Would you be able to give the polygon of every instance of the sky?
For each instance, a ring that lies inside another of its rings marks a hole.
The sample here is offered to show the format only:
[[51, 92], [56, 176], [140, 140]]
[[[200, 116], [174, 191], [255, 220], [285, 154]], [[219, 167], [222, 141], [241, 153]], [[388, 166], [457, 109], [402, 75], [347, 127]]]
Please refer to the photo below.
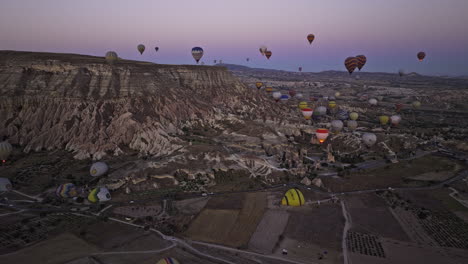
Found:
[[[468, 75], [468, 0], [130, 0], [0, 0], [0, 50], [42, 51], [84, 54], [102, 56], [109, 50], [116, 51], [121, 58], [168, 64], [194, 64], [191, 54], [192, 47], [199, 46], [204, 49], [203, 61], [207, 64], [213, 64], [213, 60], [256, 67], [296, 71], [302, 65], [303, 71], [344, 70], [344, 61], [346, 57], [364, 54], [368, 61], [363, 71], [396, 72], [401, 68], [406, 71], [432, 75]], [[258, 52], [260, 45], [266, 45], [273, 53], [269, 61]], [[417, 62], [416, 53], [424, 50], [428, 57], [422, 62]], [[139, 54], [135, 46], [141, 43], [147, 47], [143, 55]], [[311, 46], [305, 38], [311, 32], [317, 37]], [[159, 53], [153, 50], [158, 45]]]

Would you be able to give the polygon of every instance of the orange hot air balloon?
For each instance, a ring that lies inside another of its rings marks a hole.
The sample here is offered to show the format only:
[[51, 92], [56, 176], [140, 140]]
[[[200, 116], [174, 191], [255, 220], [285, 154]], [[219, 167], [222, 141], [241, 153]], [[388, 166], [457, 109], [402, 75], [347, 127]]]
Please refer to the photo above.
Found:
[[256, 82], [256, 86], [258, 90], [259, 89], [263, 86], [263, 83], [261, 82]]
[[417, 54], [417, 58], [418, 58], [420, 62], [423, 61], [426, 55], [425, 52], [420, 52]]
[[352, 74], [354, 70], [355, 70], [358, 65], [358, 59], [355, 57], [349, 57], [345, 60], [344, 64], [350, 75], [351, 74]]
[[314, 34], [310, 34], [307, 36], [307, 40], [309, 41], [309, 44], [312, 44], [313, 40], [314, 42], [315, 36]]
[[271, 56], [272, 54], [272, 52], [271, 51], [267, 50], [266, 52], [265, 50], [265, 55], [268, 60]]
[[358, 59], [358, 63], [357, 68], [358, 66], [359, 71], [363, 68], [366, 63], [367, 59], [364, 55], [359, 55], [355, 57]]

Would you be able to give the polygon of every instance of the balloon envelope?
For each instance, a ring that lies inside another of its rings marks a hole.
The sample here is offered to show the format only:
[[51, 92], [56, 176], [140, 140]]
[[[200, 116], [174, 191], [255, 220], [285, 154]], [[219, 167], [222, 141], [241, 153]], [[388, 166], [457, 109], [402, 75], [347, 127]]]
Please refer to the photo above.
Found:
[[272, 56], [272, 52], [267, 50], [265, 53], [266, 58], [268, 59]]
[[350, 119], [353, 120], [357, 120], [359, 116], [359, 114], [355, 112], [353, 112], [349, 114]]
[[371, 133], [365, 133], [362, 135], [362, 139], [365, 144], [370, 147], [371, 146], [375, 144], [377, 140], [377, 138], [375, 134]]
[[145, 46], [143, 44], [139, 44], [137, 47], [137, 50], [141, 53], [139, 54], [143, 54], [144, 50], [145, 50]]
[[419, 61], [423, 61], [426, 56], [425, 52], [422, 52], [422, 51], [418, 53], [417, 56], [417, 57]]
[[196, 61], [198, 64], [199, 60], [203, 57], [204, 52], [202, 48], [200, 47], [194, 47], [191, 52], [193, 57]]
[[316, 136], [320, 143], [323, 143], [327, 138], [329, 134], [329, 133], [328, 129], [325, 129], [321, 128], [316, 130]]
[[352, 74], [358, 65], [358, 59], [355, 57], [348, 57], [347, 59], [346, 57], [344, 64], [350, 75], [351, 74]]
[[366, 64], [367, 60], [366, 56], [363, 55], [360, 55], [356, 56], [356, 57], [358, 61], [358, 65], [357, 66], [360, 71], [364, 66]]
[[12, 145], [8, 142], [6, 141], [2, 141], [4, 142], [0, 142], [0, 161], [4, 162], [5, 161], [7, 160], [11, 153], [13, 149]]
[[108, 63], [111, 64], [115, 63], [118, 59], [118, 57], [117, 53], [113, 51], [110, 51], [106, 53], [105, 58]]
[[315, 36], [314, 34], [309, 34], [307, 37], [307, 39], [310, 45], [311, 43], [312, 45], [313, 40], [314, 42]]

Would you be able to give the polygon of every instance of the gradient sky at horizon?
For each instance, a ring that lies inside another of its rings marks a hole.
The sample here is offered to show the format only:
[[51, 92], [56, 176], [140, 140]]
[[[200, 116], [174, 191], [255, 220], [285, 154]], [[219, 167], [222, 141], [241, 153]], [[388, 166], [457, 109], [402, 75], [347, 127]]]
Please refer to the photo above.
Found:
[[[304, 71], [345, 70], [343, 62], [346, 57], [362, 54], [367, 56], [368, 62], [363, 71], [397, 72], [400, 68], [425, 74], [456, 75], [468, 75], [468, 0], [263, 0], [81, 0], [77, 1], [57, 0], [0, 0], [0, 50], [19, 50], [76, 53], [103, 56], [107, 50], [114, 50], [123, 58], [171, 64], [194, 64], [190, 51], [193, 46], [201, 46], [206, 51], [202, 61], [211, 65], [214, 59], [221, 59], [226, 63], [240, 64], [255, 67], [295, 70], [301, 65]], [[264, 43], [274, 53], [269, 61], [260, 55], [258, 49]], [[421, 50], [427, 53], [427, 59], [421, 63], [417, 62], [416, 53]], [[136, 46], [140, 43], [145, 44], [147, 49], [142, 56], [137, 52]], [[310, 46], [306, 39], [307, 33], [315, 33], [316, 39]], [[159, 46], [159, 53], [154, 52], [154, 46]], [[251, 62], [245, 62], [248, 56]]]

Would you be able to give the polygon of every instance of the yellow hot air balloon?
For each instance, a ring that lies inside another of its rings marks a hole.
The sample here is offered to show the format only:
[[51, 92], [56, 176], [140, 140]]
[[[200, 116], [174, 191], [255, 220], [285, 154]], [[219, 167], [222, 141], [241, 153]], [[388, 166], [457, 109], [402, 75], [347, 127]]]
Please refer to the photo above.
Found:
[[328, 107], [332, 109], [336, 107], [336, 105], [337, 105], [335, 101], [331, 101], [328, 103]]
[[305, 201], [304, 196], [300, 190], [296, 188], [292, 189], [290, 189], [287, 191], [282, 199], [281, 203], [282, 205], [295, 206], [300, 206], [304, 205]]
[[355, 112], [353, 112], [349, 114], [350, 119], [353, 120], [357, 120], [359, 116], [359, 114]]
[[381, 115], [383, 116], [379, 116], [379, 120], [381, 125], [386, 125], [389, 121], [389, 117], [385, 115]]
[[421, 105], [420, 101], [414, 101], [412, 104], [413, 107], [415, 108], [419, 108]]
[[299, 103], [299, 109], [302, 110], [306, 108], [308, 108], [308, 103], [304, 101], [303, 101]]
[[258, 90], [259, 89], [263, 86], [263, 83], [261, 82], [256, 82], [256, 86]]

